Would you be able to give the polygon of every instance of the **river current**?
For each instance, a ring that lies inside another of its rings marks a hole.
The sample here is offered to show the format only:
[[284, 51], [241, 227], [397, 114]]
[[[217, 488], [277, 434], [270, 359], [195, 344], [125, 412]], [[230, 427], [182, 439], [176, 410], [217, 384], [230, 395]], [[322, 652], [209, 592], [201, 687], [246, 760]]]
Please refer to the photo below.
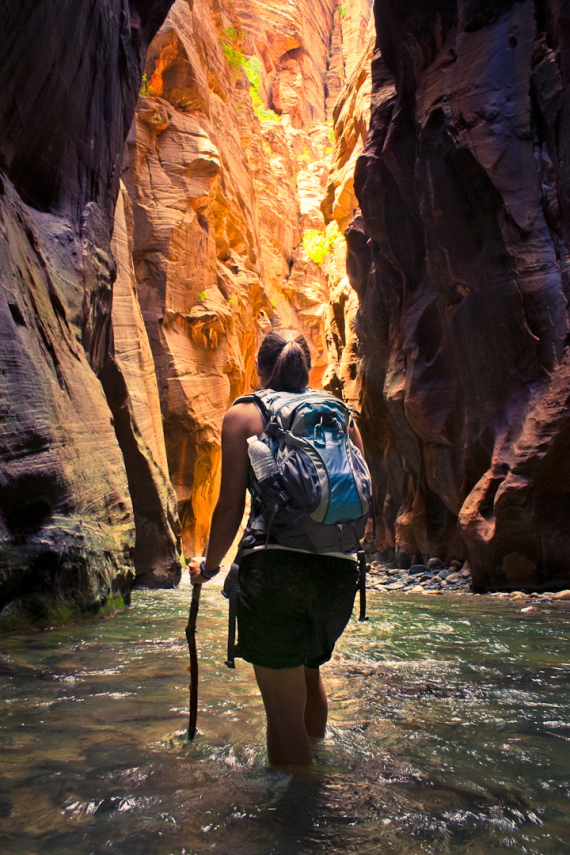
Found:
[[266, 767], [263, 711], [250, 666], [238, 659], [236, 671], [225, 669], [226, 603], [214, 582], [204, 588], [199, 618], [200, 687], [198, 733], [192, 745], [186, 739], [188, 711], [188, 653], [184, 636], [190, 593], [188, 583], [175, 591], [135, 591], [131, 608], [107, 620], [25, 634], [16, 632], [0, 640], [0, 850], [7, 855], [293, 855], [383, 855], [531, 853], [537, 855], [570, 853], [570, 611], [546, 606], [536, 613], [523, 614], [519, 603], [484, 597], [419, 596], [369, 594], [369, 623], [353, 620], [323, 672], [330, 699], [329, 729], [311, 772], [300, 780]]

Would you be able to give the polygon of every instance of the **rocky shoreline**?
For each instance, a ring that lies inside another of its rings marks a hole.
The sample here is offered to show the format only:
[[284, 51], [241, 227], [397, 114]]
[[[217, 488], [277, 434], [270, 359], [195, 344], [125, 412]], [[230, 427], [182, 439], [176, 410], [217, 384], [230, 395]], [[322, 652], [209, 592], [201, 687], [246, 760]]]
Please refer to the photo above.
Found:
[[485, 596], [524, 601], [529, 604], [521, 611], [534, 611], [538, 604], [547, 604], [553, 602], [567, 602], [570, 606], [570, 589], [554, 592], [496, 591], [483, 594], [475, 593], [472, 588], [470, 567], [467, 561], [453, 560], [447, 566], [439, 558], [432, 558], [425, 564], [416, 564], [407, 569], [401, 568], [392, 568], [373, 559], [368, 565], [367, 588], [383, 593], [426, 594], [438, 595], [447, 594], [469, 594], [473, 596]]

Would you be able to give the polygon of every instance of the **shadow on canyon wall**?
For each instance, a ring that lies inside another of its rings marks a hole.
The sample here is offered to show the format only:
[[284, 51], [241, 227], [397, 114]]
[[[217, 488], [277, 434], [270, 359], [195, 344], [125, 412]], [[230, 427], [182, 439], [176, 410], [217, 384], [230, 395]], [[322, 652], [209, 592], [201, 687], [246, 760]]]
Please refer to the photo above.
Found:
[[[130, 406], [125, 381], [113, 356], [111, 310], [116, 264], [110, 244], [124, 145], [136, 104], [147, 47], [170, 8], [170, 0], [87, 0], [82, 6], [25, 0], [17, 4], [2, 3], [0, 61], [4, 76], [0, 97], [0, 164], [3, 173], [0, 200], [0, 324], [1, 384], [0, 599], [7, 628], [22, 619], [48, 621], [110, 606], [127, 598], [134, 580], [135, 524], [129, 486], [135, 476], [144, 480], [154, 528], [151, 561], [158, 571], [163, 567], [171, 584], [179, 573], [175, 525], [155, 511], [162, 503], [158, 485], [165, 480], [150, 461], [145, 471], [136, 442], [137, 424], [127, 416]], [[129, 454], [135, 462], [128, 480], [125, 463]]]
[[364, 360], [364, 408], [369, 456], [375, 471], [381, 528], [380, 548], [409, 560], [420, 554], [468, 557], [477, 588], [558, 587], [570, 578], [570, 555], [566, 525], [570, 498], [570, 412], [568, 408], [568, 214], [569, 160], [568, 19], [564, 4], [549, 2], [454, 2], [395, 4], [378, 0], [375, 9], [378, 37], [373, 69], [373, 112], [367, 146], [356, 168], [356, 190], [362, 208], [348, 235], [350, 278], [360, 297], [359, 332]]

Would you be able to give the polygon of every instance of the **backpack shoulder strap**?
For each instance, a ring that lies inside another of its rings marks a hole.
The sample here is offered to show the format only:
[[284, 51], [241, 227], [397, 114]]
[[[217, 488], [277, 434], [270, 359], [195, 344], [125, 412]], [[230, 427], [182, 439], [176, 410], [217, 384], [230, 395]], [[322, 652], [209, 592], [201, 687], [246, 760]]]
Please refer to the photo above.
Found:
[[268, 421], [271, 415], [271, 411], [266, 402], [267, 394], [272, 394], [272, 390], [260, 390], [237, 398], [233, 401], [232, 406], [241, 403], [252, 403], [256, 405], [265, 423]]

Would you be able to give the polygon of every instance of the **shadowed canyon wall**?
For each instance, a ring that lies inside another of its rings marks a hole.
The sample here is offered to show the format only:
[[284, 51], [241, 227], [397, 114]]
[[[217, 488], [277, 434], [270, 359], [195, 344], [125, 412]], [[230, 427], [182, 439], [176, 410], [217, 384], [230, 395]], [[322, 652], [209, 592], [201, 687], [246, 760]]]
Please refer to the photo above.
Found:
[[[4, 628], [24, 620], [49, 621], [112, 604], [117, 596], [127, 597], [134, 577], [133, 556], [135, 529], [128, 477], [118, 440], [124, 413], [131, 404], [120, 365], [114, 361], [111, 301], [116, 264], [109, 245], [123, 148], [135, 106], [146, 49], [171, 4], [163, 0], [87, 0], [80, 6], [23, 0], [17, 4], [2, 3], [0, 57], [4, 80], [0, 97], [0, 358], [0, 598]], [[176, 539], [170, 529], [158, 533], [159, 563], [176, 566]]]
[[373, 65], [373, 108], [370, 135], [356, 168], [356, 191], [362, 208], [349, 230], [349, 276], [361, 299], [358, 327], [362, 347], [367, 448], [377, 482], [378, 547], [408, 560], [427, 555], [469, 557], [476, 587], [552, 587], [569, 582], [570, 570], [567, 524], [570, 501], [570, 435], [568, 335], [569, 122], [568, 4], [527, 0], [492, 3], [450, 0], [431, 4], [376, 1], [377, 50]]
[[404, 3], [366, 0], [300, 0], [267, 4], [251, 0], [87, 0], [81, 5], [26, 1], [2, 6], [0, 125], [0, 599], [4, 629], [22, 619], [45, 621], [111, 605], [135, 583], [172, 586], [180, 579], [180, 555], [202, 550], [217, 489], [222, 412], [255, 381], [254, 355], [262, 333], [278, 322], [303, 327], [315, 358], [312, 378], [361, 408], [366, 445], [376, 482], [379, 550], [404, 562], [427, 556], [468, 558], [478, 587], [554, 587], [570, 580], [566, 527], [570, 477], [568, 397], [568, 52], [566, 7], [552, 1]]

